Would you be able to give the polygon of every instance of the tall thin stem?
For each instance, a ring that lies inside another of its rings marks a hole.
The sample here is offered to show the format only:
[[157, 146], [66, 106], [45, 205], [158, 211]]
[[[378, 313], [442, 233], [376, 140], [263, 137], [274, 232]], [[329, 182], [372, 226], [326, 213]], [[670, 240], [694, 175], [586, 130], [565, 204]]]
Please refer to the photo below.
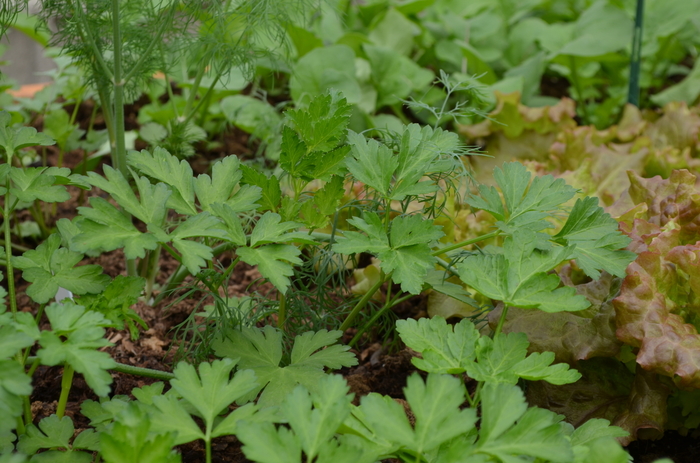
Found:
[[[17, 305], [15, 293], [15, 286], [12, 259], [11, 233], [10, 226], [10, 191], [9, 184], [5, 186], [7, 191], [5, 195], [3, 214], [3, 223], [5, 243], [6, 263], [6, 270], [10, 307], [14, 318], [16, 319], [17, 309]], [[11, 164], [11, 154], [8, 152], [8, 164]]]
[[114, 103], [113, 101], [115, 121], [115, 137], [112, 155], [114, 167], [123, 174], [125, 178], [129, 178], [126, 162], [125, 132], [124, 111], [124, 81], [122, 77], [122, 51], [119, 0], [112, 0], [112, 11], [113, 45], [114, 60], [113, 69]]
[[69, 365], [65, 363], [61, 384], [61, 392], [56, 410], [56, 414], [59, 419], [63, 417], [65, 413], [68, 397], [72, 384], [74, 373], [74, 369]]

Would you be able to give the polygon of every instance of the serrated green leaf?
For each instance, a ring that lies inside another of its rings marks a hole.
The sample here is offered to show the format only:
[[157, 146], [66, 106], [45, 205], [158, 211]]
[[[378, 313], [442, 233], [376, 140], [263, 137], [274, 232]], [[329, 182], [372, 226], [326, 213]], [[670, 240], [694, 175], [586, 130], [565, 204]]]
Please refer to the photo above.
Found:
[[227, 156], [220, 161], [212, 165], [212, 176], [201, 174], [194, 180], [194, 189], [202, 209], [211, 212], [212, 205], [216, 203], [225, 203], [236, 212], [246, 212], [257, 207], [256, 201], [261, 198], [261, 187], [245, 185], [235, 191], [244, 173], [236, 156]]
[[131, 403], [118, 417], [113, 426], [106, 431], [99, 434], [100, 444], [100, 454], [106, 463], [178, 463], [182, 460], [179, 454], [171, 450], [175, 443], [175, 433], [156, 432], [148, 434], [151, 423], [148, 416], [135, 403]]
[[365, 417], [377, 434], [398, 443], [405, 449], [421, 454], [437, 449], [441, 444], [473, 429], [476, 422], [476, 411], [472, 409], [460, 410], [466, 392], [462, 383], [456, 378], [446, 375], [429, 374], [426, 383], [416, 373], [408, 378], [404, 393], [415, 418], [415, 426], [411, 427], [402, 406], [388, 397], [382, 397], [376, 394], [371, 394], [361, 399], [361, 407]]
[[174, 444], [179, 445], [201, 439], [205, 439], [206, 435], [192, 417], [189, 410], [186, 407], [186, 403], [178, 399], [173, 395], [154, 396], [152, 400], [157, 412], [150, 413], [151, 428], [160, 432], [174, 433]]
[[227, 204], [213, 203], [210, 206], [211, 212], [216, 216], [223, 221], [224, 229], [226, 233], [225, 239], [237, 246], [246, 246], [247, 240], [241, 222], [235, 210]]
[[51, 366], [66, 363], [70, 365], [75, 371], [83, 375], [87, 383], [95, 392], [99, 396], [106, 396], [110, 391], [109, 385], [112, 381], [112, 377], [106, 370], [113, 368], [117, 365], [108, 353], [98, 351], [98, 349], [112, 344], [104, 338], [104, 326], [109, 326], [109, 321], [105, 319], [103, 315], [96, 312], [88, 311], [83, 307], [70, 302], [66, 302], [62, 304], [52, 303], [46, 309], [46, 314], [52, 326], [52, 331], [42, 331], [39, 342], [42, 347], [37, 353], [43, 364]]
[[168, 236], [172, 241], [175, 248], [181, 253], [183, 265], [187, 268], [190, 273], [194, 275], [198, 273], [201, 267], [205, 266], [207, 261], [211, 260], [213, 256], [211, 247], [195, 241], [188, 240], [185, 238], [206, 237], [221, 239], [225, 239], [227, 235], [220, 221], [215, 217], [205, 212], [189, 217], [183, 222], [172, 232]]
[[419, 215], [412, 215], [408, 216], [403, 216], [395, 218], [392, 222], [390, 236], [391, 246], [394, 248], [407, 247], [419, 244], [427, 244], [444, 236], [441, 228], [437, 226], [430, 220], [425, 220]]
[[540, 353], [534, 352], [513, 367], [513, 371], [519, 377], [531, 381], [543, 380], [556, 385], [568, 384], [576, 382], [581, 378], [581, 374], [575, 370], [570, 369], [568, 364], [562, 363], [551, 365], [555, 358], [554, 352], [548, 352]]
[[[32, 382], [30, 377], [26, 375], [24, 370], [16, 360], [10, 360], [0, 359], [0, 416], [7, 417], [7, 419], [0, 420], [0, 435], [15, 429], [16, 423], [15, 418], [21, 416], [23, 411], [24, 396], [29, 396], [32, 391]], [[9, 327], [4, 327], [0, 332], [0, 337], [7, 332], [4, 329]]]
[[85, 220], [76, 222], [81, 233], [71, 238], [71, 244], [74, 249], [81, 252], [96, 250], [110, 251], [123, 247], [125, 255], [129, 259], [144, 258], [146, 250], [155, 250], [159, 244], [157, 239], [152, 233], [141, 233], [127, 217], [111, 204], [102, 198], [94, 197], [90, 199], [91, 208], [79, 207], [78, 211]]
[[[324, 367], [337, 368], [354, 365], [358, 362], [345, 346], [332, 346], [321, 349], [340, 337], [339, 331], [327, 333], [324, 329], [316, 333], [307, 333], [296, 338], [292, 353], [294, 359], [288, 366], [281, 366], [282, 354], [282, 335], [280, 331], [268, 325], [262, 329], [254, 328], [245, 328], [228, 332], [225, 338], [215, 341], [212, 346], [217, 356], [238, 359], [239, 369], [253, 369], [261, 385], [252, 394], [253, 398], [261, 389], [265, 388], [257, 403], [262, 408], [272, 405], [279, 405], [287, 395], [300, 383], [312, 392], [317, 389], [319, 380], [325, 376]], [[315, 353], [312, 351], [322, 349]]]
[[40, 421], [38, 427], [33, 424], [28, 425], [25, 434], [21, 435], [17, 446], [20, 451], [30, 455], [34, 454], [40, 449], [47, 449], [57, 447], [64, 449], [70, 449], [70, 441], [73, 437], [74, 427], [72, 420], [66, 416], [59, 419], [57, 415], [53, 414], [45, 418]]
[[436, 260], [434, 256], [432, 256], [430, 248], [425, 244], [418, 244], [410, 246], [406, 246], [379, 253], [378, 256], [381, 261], [381, 268], [387, 273], [392, 273], [392, 277], [395, 282], [401, 284], [401, 289], [412, 294], [419, 294], [422, 290], [427, 271], [433, 266]]
[[430, 373], [459, 374], [465, 372], [475, 359], [475, 349], [476, 343], [480, 336], [473, 323], [466, 319], [453, 326], [447, 324], [443, 317], [433, 317], [429, 319], [423, 318], [416, 320], [410, 319], [397, 321], [396, 328], [405, 344], [412, 349], [421, 352], [423, 358], [413, 358], [412, 363], [422, 370]]
[[257, 387], [258, 383], [252, 370], [240, 370], [230, 380], [232, 368], [237, 364], [229, 358], [208, 363], [200, 363], [198, 375], [193, 366], [181, 361], [174, 370], [175, 379], [171, 380], [172, 387], [187, 401], [195, 408], [199, 417], [203, 419], [207, 430], [206, 439], [211, 439], [210, 433], [214, 425], [214, 419], [227, 407]]
[[485, 210], [491, 213], [502, 223], [501, 228], [508, 233], [515, 229], [529, 229], [533, 231], [538, 231], [552, 226], [545, 219], [575, 195], [576, 191], [562, 179], [555, 179], [550, 175], [535, 178], [530, 181], [531, 175], [521, 163], [504, 163], [503, 169], [496, 167], [494, 171], [494, 177], [503, 194], [503, 201], [494, 187], [479, 186], [480, 196], [472, 195], [467, 202], [473, 207]]
[[505, 237], [502, 254], [482, 254], [469, 256], [458, 265], [459, 277], [467, 284], [487, 297], [504, 302], [506, 305], [524, 308], [538, 308], [547, 312], [571, 311], [582, 310], [590, 305], [586, 298], [576, 294], [574, 288], [564, 286], [560, 287], [560, 280], [557, 275], [549, 274], [550, 271], [570, 257], [571, 248], [544, 251], [537, 249], [538, 239], [535, 233], [528, 231], [518, 231], [512, 235]]
[[10, 358], [12, 357], [23, 348], [30, 346], [34, 343], [34, 339], [26, 334], [18, 330], [13, 326], [9, 324], [3, 326], [3, 320], [0, 318], [0, 359]]
[[290, 110], [286, 112], [286, 116], [304, 143], [307, 153], [318, 151], [327, 152], [332, 150], [345, 140], [347, 126], [352, 112], [352, 106], [348, 104], [346, 99], [337, 91], [331, 90], [328, 94], [315, 95], [311, 100], [307, 108]]
[[574, 246], [573, 255], [581, 269], [590, 277], [594, 279], [600, 278], [600, 269], [619, 277], [624, 277], [626, 268], [636, 257], [635, 253], [628, 251], [622, 251], [632, 240], [623, 235], [619, 230], [617, 221], [604, 211], [598, 204], [598, 198], [587, 197], [582, 200], [577, 200], [563, 228], [551, 240], [566, 246]]
[[327, 216], [331, 216], [336, 212], [345, 192], [343, 182], [343, 178], [339, 176], [333, 176], [330, 181], [325, 184], [324, 187], [317, 191], [314, 195], [314, 201], [320, 213]]
[[308, 178], [313, 164], [312, 160], [307, 156], [308, 152], [307, 146], [300, 138], [294, 130], [288, 126], [283, 126], [280, 159], [280, 167], [295, 178]]
[[11, 115], [6, 111], [0, 111], [0, 147], [3, 148], [7, 156], [10, 157], [18, 150], [26, 147], [38, 145], [47, 146], [55, 144], [55, 141], [45, 134], [39, 133], [32, 127], [21, 127], [17, 128], [11, 127]]
[[43, 243], [34, 250], [27, 251], [20, 257], [12, 258], [15, 267], [23, 270], [23, 278], [33, 284], [27, 289], [27, 294], [38, 303], [45, 303], [55, 296], [59, 286], [77, 294], [97, 293], [103, 290], [109, 281], [109, 277], [102, 273], [102, 268], [96, 265], [74, 266], [82, 260], [83, 255], [60, 247], [61, 239], [58, 234], [53, 234]]
[[261, 189], [260, 206], [260, 211], [277, 211], [282, 197], [279, 179], [273, 175], [268, 178], [263, 173], [242, 164], [240, 168], [242, 172], [242, 182], [248, 185], [256, 186]]
[[144, 278], [138, 277], [118, 275], [115, 279], [110, 282], [103, 292], [96, 296], [82, 296], [80, 302], [89, 310], [93, 310], [101, 313], [112, 322], [112, 326], [119, 328], [129, 328], [133, 340], [138, 338], [138, 332], [135, 324], [139, 324], [142, 328], [147, 329], [147, 325], [130, 306], [135, 304], [142, 293], [146, 282]]
[[179, 213], [187, 215], [197, 214], [197, 209], [194, 203], [193, 173], [188, 161], [180, 160], [161, 147], [156, 147], [152, 154], [145, 150], [139, 152], [131, 151], [127, 158], [127, 164], [139, 170], [144, 174], [168, 185], [172, 188], [172, 195], [168, 198], [167, 205]]
[[62, 202], [66, 201], [70, 199], [70, 195], [66, 190], [65, 186], [56, 184], [56, 177], [48, 173], [48, 169], [44, 167], [36, 168], [24, 168], [22, 169], [13, 167], [9, 173], [10, 178], [13, 182], [9, 192], [21, 201], [31, 203], [38, 199], [47, 203]]
[[287, 241], [300, 240], [313, 243], [313, 241], [309, 240], [305, 233], [290, 233], [287, 231], [301, 227], [302, 224], [294, 222], [281, 222], [281, 215], [267, 211], [257, 222], [255, 227], [250, 237], [250, 246], [253, 247], [270, 243], [278, 243]]
[[238, 437], [244, 445], [242, 449], [248, 459], [262, 463], [297, 463], [301, 462], [301, 445], [294, 435], [291, 430], [283, 427], [277, 428], [271, 423], [247, 423], [238, 431]]
[[476, 351], [478, 363], [471, 365], [467, 372], [469, 376], [480, 382], [517, 384], [518, 376], [512, 369], [526, 358], [528, 345], [527, 336], [523, 333], [500, 333], [493, 338], [485, 337], [479, 338]]
[[326, 152], [317, 151], [310, 153], [310, 159], [313, 165], [313, 170], [310, 176], [310, 180], [316, 179], [320, 179], [325, 181], [329, 181], [332, 175], [340, 175], [344, 164], [343, 162], [346, 158], [352, 148], [348, 145], [342, 145], [330, 151]]
[[381, 220], [377, 214], [373, 212], [366, 212], [363, 218], [356, 217], [348, 220], [348, 222], [357, 228], [365, 232], [367, 235], [351, 231], [345, 231], [342, 237], [338, 237], [333, 245], [333, 252], [350, 255], [362, 252], [378, 253], [390, 249], [389, 242]]
[[507, 463], [522, 461], [522, 456], [541, 458], [553, 462], [568, 462], [573, 460], [573, 454], [570, 443], [562, 430], [560, 423], [562, 417], [546, 410], [533, 407], [528, 409], [523, 393], [517, 386], [505, 384], [493, 384], [487, 383], [482, 390], [482, 414], [480, 436], [476, 446], [476, 452], [484, 453]]
[[392, 177], [399, 164], [398, 158], [394, 156], [392, 151], [386, 146], [372, 139], [367, 139], [363, 136], [350, 131], [348, 135], [348, 141], [352, 148], [350, 156], [346, 160], [346, 166], [356, 179], [375, 190], [385, 198], [389, 198]]
[[294, 272], [292, 264], [297, 265], [302, 264], [302, 260], [298, 257], [301, 253], [299, 249], [292, 245], [274, 244], [271, 244], [256, 248], [241, 247], [237, 249], [237, 253], [242, 260], [250, 265], [257, 266], [262, 276], [266, 278], [280, 291], [285, 293], [291, 282], [288, 277], [292, 276]]

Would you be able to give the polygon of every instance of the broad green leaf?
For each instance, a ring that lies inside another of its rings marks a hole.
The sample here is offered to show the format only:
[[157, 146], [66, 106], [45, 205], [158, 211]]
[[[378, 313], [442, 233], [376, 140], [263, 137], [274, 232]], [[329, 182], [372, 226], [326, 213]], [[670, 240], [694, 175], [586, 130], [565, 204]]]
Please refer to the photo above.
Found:
[[150, 413], [151, 429], [159, 432], [172, 433], [174, 436], [174, 444], [179, 445], [201, 439], [206, 439], [206, 435], [192, 417], [187, 407], [186, 403], [172, 395], [153, 396], [152, 401], [157, 411]]
[[190, 273], [194, 275], [198, 273], [201, 267], [205, 266], [207, 261], [211, 260], [213, 256], [211, 248], [205, 244], [185, 239], [187, 238], [206, 237], [220, 239], [226, 239], [226, 233], [222, 226], [221, 222], [215, 217], [206, 212], [189, 217], [183, 222], [168, 236], [172, 241], [175, 248], [181, 253], [183, 265], [187, 268]]
[[140, 195], [140, 199], [136, 197], [131, 186], [121, 173], [109, 166], [104, 166], [105, 177], [93, 172], [88, 172], [88, 181], [93, 185], [110, 194], [113, 199], [128, 212], [147, 224], [154, 224], [159, 225], [163, 222], [166, 212], [166, 204], [173, 191], [163, 182], [153, 186], [146, 177], [134, 177]]
[[264, 211], [268, 210], [273, 212], [278, 210], [282, 196], [279, 179], [273, 175], [268, 178], [263, 173], [242, 164], [240, 168], [243, 174], [242, 178], [242, 182], [248, 185], [259, 187], [261, 192], [260, 201], [260, 210]]
[[21, 435], [18, 445], [18, 449], [23, 452], [31, 455], [35, 453], [40, 449], [47, 449], [57, 447], [65, 449], [70, 449], [70, 442], [73, 437], [74, 427], [72, 420], [66, 416], [59, 419], [55, 414], [47, 417], [41, 420], [38, 427], [32, 424], [27, 427], [26, 434]]
[[396, 249], [421, 244], [427, 244], [439, 239], [444, 235], [440, 227], [437, 226], [430, 220], [423, 219], [421, 215], [411, 215], [398, 217], [392, 220], [390, 236], [391, 246]]
[[475, 349], [476, 343], [480, 336], [473, 323], [466, 319], [453, 326], [446, 323], [445, 319], [438, 317], [427, 318], [402, 320], [397, 321], [396, 328], [405, 344], [412, 349], [422, 354], [422, 358], [412, 358], [412, 363], [422, 370], [430, 373], [457, 374], [465, 372], [475, 359]]
[[187, 160], [180, 160], [161, 147], [156, 147], [152, 154], [145, 150], [139, 152], [131, 151], [127, 158], [128, 164], [147, 176], [171, 186], [172, 194], [168, 199], [168, 206], [179, 213], [187, 215], [195, 215], [197, 211], [194, 201], [193, 172]]
[[102, 268], [96, 265], [74, 266], [82, 260], [83, 255], [60, 247], [61, 237], [57, 234], [53, 234], [43, 243], [34, 250], [27, 251], [20, 257], [12, 258], [15, 267], [23, 270], [23, 278], [33, 284], [27, 289], [27, 294], [38, 303], [45, 303], [55, 296], [58, 288], [62, 287], [77, 294], [97, 293], [103, 290], [110, 278], [102, 273]]
[[318, 387], [318, 381], [325, 377], [324, 367], [337, 368], [355, 365], [357, 361], [347, 346], [327, 346], [337, 341], [341, 334], [339, 331], [328, 332], [324, 330], [314, 333], [309, 332], [296, 338], [292, 352], [292, 362], [288, 365], [282, 367], [282, 332], [268, 325], [262, 329], [254, 328], [244, 328], [240, 330], [232, 330], [227, 333], [225, 338], [215, 341], [212, 346], [217, 356], [238, 359], [238, 368], [254, 370], [260, 385], [249, 395], [241, 400], [252, 400], [263, 387], [264, 390], [257, 403], [261, 408], [282, 403], [286, 395], [300, 383], [313, 393]]
[[493, 384], [487, 383], [482, 390], [482, 416], [479, 440], [476, 445], [476, 452], [486, 454], [505, 462], [517, 462], [524, 456], [546, 459], [552, 462], [566, 462], [574, 460], [570, 442], [564, 434], [560, 422], [563, 417], [546, 410], [533, 407], [529, 409], [522, 392], [517, 386], [505, 384]]
[[360, 102], [361, 91], [355, 75], [355, 54], [350, 47], [343, 45], [334, 45], [314, 49], [299, 59], [294, 67], [290, 81], [290, 90], [293, 100], [298, 103], [310, 100], [313, 96], [323, 94], [330, 88], [340, 91], [351, 105]]
[[331, 216], [336, 212], [345, 193], [345, 191], [342, 177], [336, 175], [319, 190], [314, 195], [314, 201], [320, 213], [326, 216]]
[[279, 243], [287, 241], [294, 241], [301, 240], [305, 242], [310, 242], [306, 234], [301, 232], [293, 233], [289, 233], [289, 229], [300, 228], [301, 224], [294, 222], [281, 222], [281, 215], [270, 212], [266, 212], [257, 222], [255, 227], [250, 237], [250, 246], [253, 247], [264, 244], [273, 243]]
[[367, 421], [377, 434], [399, 444], [405, 449], [421, 454], [436, 449], [444, 443], [473, 429], [476, 422], [476, 411], [472, 409], [460, 410], [466, 392], [462, 383], [456, 378], [446, 375], [429, 374], [426, 383], [416, 373], [408, 378], [404, 392], [407, 401], [415, 417], [415, 425], [411, 427], [402, 406], [389, 397], [382, 397], [375, 393], [361, 398], [361, 408]]
[[280, 167], [295, 178], [303, 178], [311, 180], [308, 177], [311, 172], [312, 166], [311, 160], [308, 156], [308, 148], [293, 129], [288, 126], [284, 126], [282, 133], [282, 137], [280, 159]]
[[388, 147], [372, 139], [367, 139], [363, 136], [350, 131], [348, 135], [348, 141], [352, 148], [351, 154], [346, 160], [346, 166], [355, 178], [375, 190], [385, 198], [389, 197], [392, 177], [398, 166], [398, 160]]
[[242, 449], [248, 459], [263, 463], [300, 463], [302, 459], [301, 445], [292, 432], [292, 431], [284, 427], [276, 428], [274, 424], [270, 423], [246, 423], [239, 431], [237, 436], [244, 445]]
[[397, 283], [401, 283], [401, 289], [412, 294], [419, 294], [422, 290], [425, 278], [429, 269], [433, 266], [436, 260], [434, 256], [432, 256], [430, 248], [425, 244], [418, 244], [410, 246], [404, 246], [389, 251], [379, 252], [378, 257], [381, 261], [381, 268], [387, 273], [392, 273], [392, 279]]
[[34, 343], [34, 339], [26, 334], [18, 330], [10, 324], [3, 324], [4, 320], [0, 319], [0, 359], [10, 358], [12, 357], [23, 348], [30, 346]]
[[104, 337], [104, 327], [110, 324], [102, 315], [96, 312], [86, 311], [83, 307], [70, 302], [61, 303], [52, 303], [46, 309], [46, 314], [52, 326], [52, 331], [42, 331], [39, 342], [42, 348], [36, 353], [43, 364], [51, 366], [67, 363], [77, 372], [82, 374], [89, 386], [100, 396], [106, 396], [110, 391], [109, 385], [112, 381], [111, 375], [105, 371], [117, 365], [108, 353], [99, 351], [100, 348], [111, 345]]
[[527, 336], [522, 333], [500, 333], [493, 338], [485, 337], [479, 337], [476, 349], [477, 363], [472, 365], [467, 371], [469, 375], [478, 381], [490, 383], [500, 383], [517, 384], [518, 376], [512, 369], [526, 358], [528, 345]]
[[38, 199], [47, 203], [60, 202], [66, 201], [71, 198], [64, 185], [56, 184], [56, 177], [49, 174], [48, 168], [42, 167], [40, 168], [12, 168], [9, 173], [10, 178], [12, 181], [11, 194], [21, 201], [31, 203]]
[[91, 208], [79, 207], [78, 211], [84, 220], [76, 221], [81, 233], [71, 238], [71, 247], [78, 251], [85, 252], [96, 250], [110, 251], [123, 247], [125, 255], [129, 259], [144, 258], [146, 250], [155, 250], [158, 245], [158, 240], [152, 233], [141, 233], [123, 213], [103, 198], [94, 197], [90, 199]]
[[381, 220], [377, 214], [373, 212], [366, 212], [363, 218], [355, 217], [348, 220], [349, 223], [366, 233], [366, 235], [357, 232], [349, 231], [344, 231], [342, 237], [338, 237], [333, 245], [333, 252], [349, 255], [363, 252], [378, 253], [390, 249], [388, 238]]
[[560, 287], [560, 280], [557, 275], [547, 273], [570, 257], [571, 247], [544, 251], [536, 249], [538, 241], [535, 233], [524, 231], [517, 231], [512, 235], [505, 238], [502, 253], [495, 254], [487, 253], [469, 256], [458, 266], [460, 278], [467, 284], [487, 297], [504, 302], [506, 305], [524, 308], [538, 308], [547, 312], [571, 311], [582, 310], [590, 305], [586, 298], [576, 294], [574, 288], [564, 286]]
[[199, 376], [193, 366], [181, 361], [174, 370], [175, 379], [171, 380], [172, 387], [187, 401], [194, 407], [198, 415], [204, 422], [207, 432], [206, 438], [210, 440], [210, 434], [214, 424], [214, 419], [230, 405], [257, 387], [258, 383], [252, 370], [238, 371], [231, 380], [231, 372], [237, 363], [229, 359], [223, 359], [208, 363], [199, 364]]
[[0, 146], [4, 151], [7, 157], [11, 157], [20, 149], [31, 146], [40, 145], [45, 146], [52, 145], [56, 142], [48, 136], [42, 133], [38, 133], [33, 127], [21, 127], [17, 128], [11, 127], [11, 115], [6, 111], [0, 111]]
[[61, 151], [67, 151], [72, 150], [78, 147], [79, 140], [86, 131], [80, 129], [77, 123], [71, 124], [70, 117], [68, 113], [61, 107], [49, 111], [44, 115], [43, 126], [43, 133], [55, 140], [58, 146]]
[[175, 444], [175, 433], [148, 433], [151, 426], [149, 418], [134, 402], [124, 412], [120, 414], [111, 428], [107, 431], [99, 433], [100, 443], [100, 453], [105, 463], [181, 463], [181, 456], [171, 449]]
[[318, 151], [327, 152], [336, 148], [346, 139], [347, 127], [352, 111], [352, 106], [348, 104], [346, 99], [337, 90], [330, 90], [329, 92], [318, 95], [312, 98], [307, 108], [287, 110], [286, 115], [292, 127], [299, 135], [307, 154]]
[[256, 208], [255, 202], [260, 198], [260, 189], [252, 186], [246, 186], [236, 189], [243, 175], [239, 159], [235, 156], [228, 156], [212, 165], [212, 176], [201, 174], [194, 180], [194, 189], [202, 209], [211, 212], [212, 205], [216, 203], [224, 203], [228, 205], [236, 212], [244, 212]]
[[566, 246], [573, 246], [573, 255], [581, 269], [590, 277], [596, 280], [600, 278], [600, 269], [619, 277], [624, 277], [626, 268], [636, 257], [635, 253], [628, 251], [620, 251], [633, 240], [621, 234], [618, 228], [618, 222], [605, 212], [598, 204], [598, 199], [593, 197], [588, 197], [577, 200], [563, 228], [551, 240]]
[[430, 70], [419, 66], [412, 60], [390, 49], [365, 44], [363, 48], [371, 65], [372, 75], [372, 81], [377, 91], [377, 108], [394, 105], [407, 98], [412, 91], [425, 89], [433, 80], [435, 75]]
[[498, 226], [507, 233], [511, 233], [515, 229], [521, 229], [525, 228], [536, 231], [552, 227], [545, 219], [550, 216], [575, 195], [575, 190], [562, 179], [555, 179], [550, 175], [535, 178], [530, 181], [531, 175], [521, 163], [504, 163], [503, 169], [496, 167], [494, 171], [494, 177], [503, 194], [503, 201], [499, 196], [495, 187], [488, 187], [483, 185], [479, 187], [480, 196], [472, 195], [467, 201], [472, 207], [485, 210], [489, 212], [502, 223]]
[[212, 213], [223, 221], [223, 227], [226, 233], [224, 240], [225, 239], [237, 246], [245, 246], [247, 242], [247, 239], [240, 220], [235, 210], [227, 204], [214, 203], [210, 205], [210, 207]]
[[519, 377], [531, 381], [536, 381], [543, 380], [556, 385], [575, 383], [582, 375], [575, 370], [570, 369], [568, 364], [564, 363], [559, 363], [555, 365], [551, 365], [555, 358], [554, 353], [550, 352], [538, 353], [536, 352], [531, 354], [513, 367], [514, 373]]
[[[24, 370], [16, 360], [0, 359], [0, 415], [7, 418], [0, 421], [0, 434], [14, 430], [16, 426], [15, 418], [21, 416], [23, 411], [24, 396], [29, 396], [32, 392], [32, 382], [30, 377], [26, 375]], [[8, 333], [5, 326], [0, 332], [0, 336]], [[31, 345], [33, 342], [26, 345]]]
[[237, 127], [270, 144], [281, 121], [281, 118], [275, 107], [266, 101], [247, 95], [238, 94], [225, 97], [220, 103], [221, 110], [228, 121]]
[[263, 277], [267, 278], [278, 290], [284, 293], [291, 283], [289, 277], [293, 275], [293, 265], [299, 265], [303, 263], [299, 256], [302, 252], [296, 247], [291, 245], [277, 244], [270, 244], [258, 248], [240, 247], [235, 251], [244, 262], [257, 267]]

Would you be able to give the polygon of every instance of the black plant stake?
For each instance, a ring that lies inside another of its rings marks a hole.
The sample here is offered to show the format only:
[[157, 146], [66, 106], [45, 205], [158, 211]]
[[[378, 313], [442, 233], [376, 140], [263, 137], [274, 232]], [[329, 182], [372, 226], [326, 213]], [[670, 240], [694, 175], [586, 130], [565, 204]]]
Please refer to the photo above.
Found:
[[641, 62], [642, 30], [643, 22], [644, 0], [637, 0], [635, 22], [633, 37], [631, 61], [630, 62], [630, 71], [628, 95], [628, 103], [639, 106], [640, 89], [639, 88], [639, 81]]

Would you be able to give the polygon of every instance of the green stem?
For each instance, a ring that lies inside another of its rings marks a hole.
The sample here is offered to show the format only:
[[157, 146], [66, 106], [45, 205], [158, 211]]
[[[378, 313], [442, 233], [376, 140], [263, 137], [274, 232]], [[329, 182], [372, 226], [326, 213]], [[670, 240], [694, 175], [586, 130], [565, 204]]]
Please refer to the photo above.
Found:
[[643, 23], [644, 0], [637, 0], [636, 5], [635, 25], [633, 37], [632, 50], [632, 54], [630, 64], [630, 70], [628, 94], [628, 103], [633, 105], [639, 107], [640, 92], [639, 83], [641, 64], [642, 31]]
[[583, 98], [583, 94], [579, 79], [576, 61], [574, 56], [570, 56], [571, 77], [577, 94], [578, 100], [578, 104], [582, 110], [583, 122], [584, 126], [590, 124], [590, 119], [587, 106]]
[[[23, 253], [27, 251], [32, 250], [30, 248], [13, 243], [10, 243], [10, 246], [13, 250], [18, 251]], [[5, 246], [5, 241], [1, 239], [0, 240], [0, 246]]]
[[[11, 311], [16, 322], [17, 307], [13, 267], [11, 258], [12, 254], [11, 245], [11, 237], [10, 222], [9, 218], [11, 213], [10, 206], [10, 191], [9, 179], [6, 188], [7, 191], [5, 196], [3, 214], [4, 223], [3, 221], [5, 242], [6, 264], [6, 270], [8, 290], [8, 294], [11, 310]], [[8, 163], [11, 163], [11, 154], [8, 152]]]
[[147, 254], [149, 259], [147, 263], [147, 267], [145, 276], [146, 280], [145, 295], [145, 300], [148, 301], [151, 297], [156, 277], [158, 273], [159, 267], [159, 258], [161, 254], [161, 246], [158, 246], [155, 250], [151, 251]]
[[497, 229], [496, 231], [471, 239], [467, 240], [444, 247], [432, 252], [432, 256], [437, 256], [465, 246], [473, 244], [500, 235], [501, 231]]
[[61, 382], [61, 391], [56, 411], [56, 414], [59, 419], [64, 416], [67, 403], [68, 397], [72, 384], [74, 373], [74, 369], [68, 364], [64, 364], [63, 374]]
[[504, 306], [504, 307], [498, 322], [494, 335], [495, 336], [501, 333], [503, 325], [505, 321], [509, 306], [505, 305]]
[[[108, 369], [108, 370], [121, 373], [167, 381], [176, 378], [173, 373], [152, 369], [133, 366], [119, 363], [115, 363], [114, 367]], [[28, 357], [28, 361], [35, 362], [39, 361], [38, 357], [32, 356]]]
[[390, 304], [386, 304], [378, 311], [360, 328], [356, 334], [348, 344], [351, 347], [355, 345], [359, 340], [362, 335], [366, 332], [368, 328], [374, 325], [377, 319], [388, 310], [393, 307], [402, 302], [409, 299], [415, 295], [410, 294], [394, 299]]
[[356, 305], [353, 309], [348, 315], [339, 329], [343, 332], [352, 326], [352, 323], [359, 313], [381, 287], [390, 277], [391, 274], [389, 274], [379, 278], [379, 279], [368, 291]]
[[124, 88], [125, 82], [122, 75], [122, 43], [120, 23], [120, 0], [112, 0], [112, 18], [114, 58], [113, 71], [113, 85], [114, 97], [113, 108], [115, 119], [115, 137], [112, 155], [114, 167], [121, 172], [126, 179], [130, 178], [126, 163], [125, 131], [124, 112]]

